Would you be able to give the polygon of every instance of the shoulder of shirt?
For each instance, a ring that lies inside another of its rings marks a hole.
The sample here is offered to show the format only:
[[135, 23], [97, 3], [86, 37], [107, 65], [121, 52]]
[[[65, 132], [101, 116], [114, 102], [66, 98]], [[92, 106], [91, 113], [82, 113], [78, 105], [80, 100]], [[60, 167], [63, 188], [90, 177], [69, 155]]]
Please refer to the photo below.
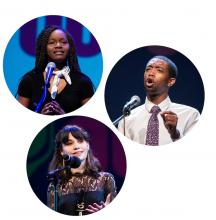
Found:
[[91, 81], [89, 77], [85, 74], [79, 71], [75, 71], [77, 72], [70, 72], [70, 76], [73, 78], [79, 79], [82, 80], [87, 80]]
[[29, 79], [32, 79], [33, 77], [38, 75], [35, 70], [36, 69], [33, 69], [23, 75], [21, 79], [27, 79], [25, 80]]
[[200, 114], [198, 110], [193, 107], [187, 105], [175, 103], [173, 102], [171, 102], [170, 110], [173, 111], [171, 110], [176, 111], [174, 110], [181, 111], [187, 111]]
[[100, 177], [109, 178], [114, 178], [112, 174], [107, 172], [99, 172]]

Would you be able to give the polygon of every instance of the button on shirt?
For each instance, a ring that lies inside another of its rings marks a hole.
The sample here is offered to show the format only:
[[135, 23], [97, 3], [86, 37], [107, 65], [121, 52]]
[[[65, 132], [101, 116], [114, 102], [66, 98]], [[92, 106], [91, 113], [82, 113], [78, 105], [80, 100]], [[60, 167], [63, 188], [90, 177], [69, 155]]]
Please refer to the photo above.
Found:
[[[150, 111], [155, 104], [151, 102], [146, 97], [145, 103], [131, 111], [131, 114], [125, 118], [125, 136], [132, 140], [137, 142], [141, 144], [146, 144], [146, 139], [147, 127], [149, 119], [151, 115]], [[161, 110], [161, 113], [165, 111], [171, 111], [177, 114], [178, 120], [177, 124], [177, 128], [180, 133], [180, 138], [186, 134], [194, 125], [198, 121], [200, 114], [196, 109], [186, 105], [178, 104], [172, 102], [168, 96], [165, 100], [158, 105]], [[158, 116], [159, 124], [159, 145], [164, 145], [173, 142], [168, 131], [165, 126], [162, 118], [159, 112]], [[119, 131], [124, 134], [124, 120], [120, 120], [118, 127]]]

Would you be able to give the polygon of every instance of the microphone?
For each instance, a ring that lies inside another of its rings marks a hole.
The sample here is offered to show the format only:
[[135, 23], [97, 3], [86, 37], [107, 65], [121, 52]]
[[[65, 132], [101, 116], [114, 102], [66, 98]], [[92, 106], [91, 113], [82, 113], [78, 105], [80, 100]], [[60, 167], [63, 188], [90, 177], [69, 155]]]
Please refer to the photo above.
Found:
[[71, 168], [78, 168], [80, 166], [81, 162], [81, 161], [78, 157], [67, 155], [69, 154], [64, 154], [63, 157], [64, 163], [65, 161], [65, 166], [63, 167], [58, 168], [54, 170], [49, 171], [47, 177], [49, 181], [54, 181], [55, 183], [57, 176], [58, 178], [58, 174], [62, 172], [64, 170]]
[[49, 85], [48, 84], [52, 75], [53, 71], [56, 67], [55, 63], [53, 62], [49, 62], [46, 67], [45, 72], [46, 70], [46, 78], [45, 85]]
[[135, 95], [131, 97], [131, 100], [126, 103], [123, 108], [123, 114], [126, 115], [130, 115], [130, 112], [131, 110], [139, 105], [141, 100], [140, 101], [140, 97], [136, 95]]
[[71, 168], [78, 168], [80, 166], [81, 162], [81, 161], [78, 157], [69, 155], [68, 154], [64, 154], [63, 157], [63, 159], [65, 163], [65, 165], [70, 167]]
[[41, 96], [40, 100], [37, 105], [35, 109], [35, 112], [39, 112], [40, 109], [46, 98], [47, 92], [47, 88], [49, 84], [50, 79], [52, 75], [53, 71], [56, 67], [55, 63], [53, 62], [49, 62], [46, 67], [45, 69], [46, 73], [46, 78], [44, 87], [42, 96]]

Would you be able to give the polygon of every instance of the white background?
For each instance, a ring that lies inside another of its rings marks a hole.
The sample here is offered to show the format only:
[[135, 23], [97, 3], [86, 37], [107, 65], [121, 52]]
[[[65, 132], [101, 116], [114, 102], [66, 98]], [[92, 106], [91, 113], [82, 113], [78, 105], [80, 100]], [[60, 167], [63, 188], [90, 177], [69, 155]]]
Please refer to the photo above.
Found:
[[3, 57], [6, 46], [10, 38], [18, 28], [31, 19], [41, 16], [55, 14], [72, 18], [83, 24], [94, 34], [102, 50], [104, 62], [103, 77], [97, 92], [87, 105], [68, 115], [84, 115], [96, 118], [115, 130], [107, 115], [104, 102], [104, 90], [107, 77], [115, 63], [124, 55], [130, 51], [142, 46], [153, 45], [167, 46], [177, 50], [189, 58], [197, 68], [201, 75], [205, 86], [205, 105], [200, 121], [188, 135], [176, 143], [155, 148], [142, 146], [131, 141], [116, 132], [124, 146], [127, 159], [127, 173], [124, 185], [117, 197], [108, 207], [97, 213], [83, 217], [87, 219], [102, 220], [110, 219], [127, 218], [155, 220], [202, 219], [216, 219], [216, 163], [215, 104], [216, 60], [215, 55], [216, 47], [215, 20], [216, 9], [213, 5], [214, 1], [184, 0], [179, 1], [169, 0], [128, 1], [124, 0], [107, 1], [103, 0], [78, 0], [26, 1], [22, 0], [16, 1], [5, 0], [0, 9], [0, 55], [1, 59], [0, 92], [0, 176], [0, 198], [1, 204], [0, 219], [13, 219], [17, 218], [28, 219], [68, 219], [69, 217], [56, 213], [49, 209], [36, 198], [29, 185], [26, 173], [26, 161], [27, 153], [33, 139], [42, 128], [60, 116], [44, 116], [32, 113], [17, 103], [10, 93], [4, 80], [3, 71]]

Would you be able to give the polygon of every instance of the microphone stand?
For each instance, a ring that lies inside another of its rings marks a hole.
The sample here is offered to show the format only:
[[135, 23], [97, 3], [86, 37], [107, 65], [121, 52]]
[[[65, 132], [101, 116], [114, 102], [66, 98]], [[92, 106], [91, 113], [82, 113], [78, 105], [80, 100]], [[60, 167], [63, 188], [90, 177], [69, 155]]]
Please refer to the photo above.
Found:
[[35, 109], [35, 112], [39, 112], [40, 109], [45, 100], [47, 95], [47, 91], [50, 85], [50, 84], [49, 82], [52, 75], [52, 71], [51, 74], [49, 74], [47, 75], [46, 80], [44, 84], [44, 87], [42, 96], [41, 96], [40, 100]]
[[114, 125], [116, 126], [121, 119], [125, 117], [126, 116], [122, 115], [114, 121], [113, 122]]
[[119, 121], [127, 116], [129, 116], [131, 112], [131, 109], [129, 108], [123, 108], [122, 114], [123, 112], [123, 114], [114, 121], [113, 124], [116, 126], [119, 122]]
[[43, 94], [42, 95], [39, 102], [36, 107], [35, 110], [35, 112], [39, 112], [40, 109], [45, 100], [47, 94], [48, 84], [50, 83], [46, 84], [45, 82], [44, 87]]
[[116, 126], [119, 122], [122, 118], [123, 119], [123, 123], [124, 135], [125, 137], [125, 117], [130, 115], [131, 114], [131, 110], [136, 107], [140, 104], [140, 98], [137, 96], [133, 96], [129, 102], [127, 102], [123, 108], [122, 112], [124, 113], [112, 123]]
[[63, 171], [71, 168], [69, 167], [71, 166], [66, 166], [61, 168], [60, 168], [50, 171], [47, 176], [49, 183], [51, 183], [53, 185], [54, 197], [54, 210], [57, 211], [58, 211], [58, 191], [57, 187], [58, 181], [58, 174]]

